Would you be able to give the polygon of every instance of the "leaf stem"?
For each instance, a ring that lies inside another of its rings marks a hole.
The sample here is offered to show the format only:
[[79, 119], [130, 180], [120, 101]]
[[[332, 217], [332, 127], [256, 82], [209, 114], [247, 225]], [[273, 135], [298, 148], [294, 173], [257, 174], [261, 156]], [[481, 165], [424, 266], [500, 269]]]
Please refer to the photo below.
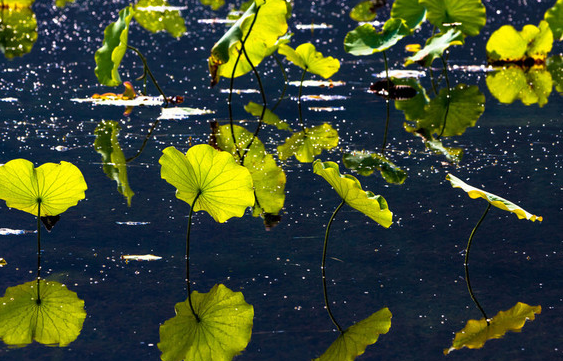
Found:
[[478, 222], [472, 231], [470, 235], [466, 249], [464, 265], [465, 271], [465, 277], [468, 290], [473, 301], [476, 305], [483, 315], [488, 325], [490, 324], [489, 319], [481, 306], [477, 300], [472, 290], [469, 275], [469, 271], [468, 267], [469, 263], [469, 254], [471, 246], [471, 243], [476, 231], [481, 224], [488, 212], [492, 204], [488, 203], [488, 205]]
[[141, 146], [135, 155], [129, 158], [127, 158], [125, 162], [128, 163], [137, 158], [142, 153], [153, 133], [160, 121], [158, 118], [151, 127], [144, 140]]
[[302, 107], [301, 102], [303, 85], [304, 79], [307, 72], [307, 71], [308, 70], [304, 69], [301, 77], [299, 90], [298, 97], [298, 110], [299, 122], [301, 126], [304, 133], [305, 133], [305, 127], [302, 116]]
[[386, 106], [386, 123], [385, 128], [384, 137], [381, 150], [381, 154], [384, 155], [385, 150], [387, 143], [387, 139], [388, 129], [390, 117], [390, 104], [389, 100], [390, 92], [390, 82], [388, 66], [387, 56], [385, 51], [382, 51], [383, 56], [384, 60], [386, 74], [387, 84], [387, 95], [385, 96]]
[[127, 44], [127, 48], [133, 51], [138, 55], [142, 62], [144, 67], [143, 71], [143, 75], [139, 78], [136, 80], [140, 80], [145, 79], [146, 82], [146, 75], [148, 74], [151, 79], [151, 80], [163, 98], [166, 107], [169, 103], [168, 99], [158, 84], [149, 67], [148, 66], [146, 59], [141, 52], [137, 49]]
[[38, 203], [37, 226], [37, 298], [36, 303], [38, 306], [41, 302], [40, 290], [41, 268], [41, 215], [41, 199], [37, 199]]
[[343, 199], [342, 201], [333, 213], [327, 225], [326, 230], [323, 249], [322, 263], [321, 265], [324, 296], [325, 305], [330, 318], [341, 334], [345, 333], [339, 324], [338, 324], [331, 311], [329, 304], [327, 291], [325, 267], [328, 244], [329, 233], [331, 225], [337, 213], [342, 207], [346, 203]]
[[439, 139], [443, 134], [445, 130], [447, 122], [447, 118], [449, 110], [451, 98], [451, 93], [449, 80], [446, 61], [443, 56], [440, 56], [441, 59], [443, 64], [444, 69], [444, 73], [447, 87], [447, 97], [446, 110], [445, 112], [443, 125], [439, 135], [438, 134], [437, 139]]
[[194, 208], [196, 202], [201, 194], [201, 191], [198, 192], [192, 204], [191, 203], [190, 211], [188, 219], [188, 223], [186, 241], [186, 277], [188, 297], [188, 302], [191, 310], [197, 322], [201, 321], [198, 315], [195, 311], [192, 303], [191, 296], [191, 289], [189, 268], [190, 264], [190, 255], [189, 251], [190, 237], [190, 233], [192, 221], [193, 208]]
[[280, 68], [284, 78], [284, 86], [280, 96], [278, 100], [271, 110], [274, 111], [278, 106], [283, 99], [285, 95], [287, 89], [288, 83], [288, 77], [283, 65], [279, 59], [275, 54], [271, 54], [276, 62]]

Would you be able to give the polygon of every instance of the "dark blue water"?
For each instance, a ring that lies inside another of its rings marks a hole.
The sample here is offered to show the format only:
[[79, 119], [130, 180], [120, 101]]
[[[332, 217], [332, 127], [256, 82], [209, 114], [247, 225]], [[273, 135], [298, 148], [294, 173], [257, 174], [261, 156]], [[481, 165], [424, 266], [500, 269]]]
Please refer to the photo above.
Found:
[[[172, 145], [185, 152], [191, 144], [208, 143], [210, 121], [228, 122], [226, 79], [210, 90], [206, 64], [210, 49], [227, 28], [196, 22], [202, 18], [225, 17], [226, 9], [215, 13], [191, 0], [184, 11], [188, 33], [178, 40], [164, 34], [150, 34], [134, 23], [128, 41], [143, 52], [166, 94], [185, 96], [184, 106], [214, 110], [213, 114], [161, 121], [140, 156], [127, 165], [130, 185], [134, 192], [131, 208], [102, 169], [102, 157], [94, 150], [94, 129], [104, 119], [121, 123], [120, 143], [126, 157], [135, 155], [160, 112], [160, 107], [136, 107], [129, 118], [122, 115], [124, 108], [77, 103], [71, 100], [114, 90], [97, 84], [94, 53], [101, 44], [104, 30], [126, 2], [82, 2], [58, 9], [43, 1], [33, 5], [39, 23], [38, 40], [29, 55], [0, 62], [0, 98], [18, 99], [0, 102], [0, 163], [23, 157], [36, 163], [70, 161], [81, 169], [88, 185], [86, 199], [68, 210], [51, 233], [43, 233], [43, 275], [65, 284], [85, 301], [87, 316], [79, 338], [64, 349], [34, 344], [18, 349], [0, 347], [1, 360], [159, 360], [159, 325], [174, 315], [174, 304], [185, 300], [185, 235], [189, 205], [175, 198], [175, 189], [160, 178], [159, 159], [164, 148]], [[464, 279], [463, 258], [468, 235], [486, 207], [485, 200], [473, 200], [444, 179], [449, 172], [473, 185], [508, 199], [545, 218], [542, 223], [520, 220], [513, 214], [492, 208], [475, 237], [471, 255], [471, 281], [479, 301], [491, 316], [519, 302], [542, 306], [542, 312], [520, 332], [487, 342], [483, 349], [455, 351], [446, 357], [453, 360], [556, 360], [563, 357], [563, 280], [563, 241], [561, 224], [563, 191], [563, 108], [560, 95], [553, 89], [545, 106], [501, 103], [491, 95], [485, 82], [487, 72], [450, 71], [450, 82], [477, 85], [486, 98], [484, 114], [462, 135], [444, 139], [444, 145], [465, 150], [460, 165], [448, 163], [444, 156], [427, 151], [421, 141], [403, 129], [404, 115], [392, 106], [387, 155], [409, 175], [403, 186], [387, 184], [378, 174], [359, 178], [364, 188], [384, 196], [394, 214], [394, 224], [387, 230], [351, 208], [345, 206], [333, 222], [327, 267], [329, 294], [335, 316], [345, 328], [386, 306], [393, 314], [391, 329], [359, 359], [369, 360], [438, 360], [467, 320], [482, 317], [468, 295]], [[285, 207], [280, 225], [266, 232], [260, 218], [245, 217], [218, 224], [203, 211], [193, 217], [191, 257], [192, 288], [205, 293], [217, 282], [242, 293], [255, 312], [252, 340], [238, 360], [305, 360], [320, 356], [338, 335], [324, 308], [320, 269], [324, 227], [340, 200], [328, 184], [312, 172], [312, 166], [291, 159], [282, 164], [287, 176]], [[365, 91], [384, 66], [381, 56], [354, 57], [342, 51], [343, 36], [357, 25], [347, 17], [351, 5], [332, 1], [296, 4], [290, 25], [327, 22], [335, 27], [325, 30], [294, 30], [293, 46], [310, 40], [322, 53], [341, 59], [341, 70], [332, 79], [346, 81], [346, 86], [329, 89], [305, 88], [305, 94], [345, 95], [346, 99], [326, 102], [304, 102], [304, 117], [308, 127], [328, 122], [339, 132], [340, 146], [318, 158], [341, 162], [344, 150], [379, 150], [385, 126], [385, 102]], [[519, 1], [507, 8], [499, 2], [486, 3], [488, 22], [481, 34], [450, 54], [450, 65], [484, 65], [487, 36], [503, 24], [511, 23], [518, 29], [529, 22], [536, 25], [553, 2]], [[0, 290], [35, 279], [36, 237], [31, 234], [0, 236], [0, 256], [9, 263], [0, 270]], [[34, 231], [35, 218], [0, 205], [0, 228]], [[270, 102], [276, 99], [284, 82], [273, 60], [260, 65]], [[234, 115], [252, 132], [257, 124], [242, 108], [249, 101], [261, 102], [258, 93], [234, 96]], [[296, 86], [276, 112], [297, 130]], [[289, 134], [267, 126], [258, 135], [272, 154]], [[142, 63], [130, 52], [120, 68], [123, 80], [132, 80], [142, 73]], [[150, 253], [163, 257], [161, 261], [124, 263], [120, 255]], [[392, 67], [402, 68], [405, 41], [389, 52]], [[250, 74], [234, 82], [237, 89], [257, 88]], [[315, 112], [307, 108], [319, 106], [344, 107], [335, 112]], [[287, 64], [290, 80], [299, 80], [300, 70]], [[420, 81], [430, 94], [430, 82], [427, 76]], [[422, 41], [428, 32], [421, 32], [412, 41]], [[121, 222], [148, 222], [143, 225], [126, 225]], [[563, 51], [559, 42], [551, 54]]]

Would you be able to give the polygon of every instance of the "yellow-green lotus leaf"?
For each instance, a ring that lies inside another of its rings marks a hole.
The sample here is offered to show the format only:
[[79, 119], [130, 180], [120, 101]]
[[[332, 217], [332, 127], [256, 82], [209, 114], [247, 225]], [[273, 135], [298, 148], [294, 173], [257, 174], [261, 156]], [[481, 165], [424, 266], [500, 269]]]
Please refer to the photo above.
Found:
[[463, 33], [459, 30], [453, 28], [444, 33], [440, 33], [429, 38], [426, 42], [425, 47], [420, 50], [410, 57], [406, 59], [405, 66], [415, 63], [419, 63], [428, 68], [436, 58], [440, 58], [446, 49], [453, 45], [462, 45], [464, 41]]
[[491, 319], [489, 320], [490, 324], [488, 325], [486, 319], [476, 320], [469, 320], [463, 330], [456, 333], [452, 346], [444, 350], [444, 354], [447, 355], [452, 351], [461, 349], [465, 347], [472, 349], [478, 349], [483, 347], [486, 341], [493, 339], [497, 339], [502, 338], [508, 331], [516, 332], [520, 332], [527, 320], [533, 321], [535, 318], [535, 314], [541, 314], [541, 306], [530, 306], [524, 303], [519, 302], [508, 311], [501, 311]]
[[371, 21], [375, 19], [377, 14], [375, 5], [373, 0], [367, 0], [359, 3], [353, 7], [349, 14], [350, 18], [355, 21], [360, 22], [367, 22]]
[[252, 331], [254, 311], [253, 307], [246, 302], [241, 292], [233, 292], [222, 284], [214, 286], [208, 293], [199, 293], [195, 290], [191, 295], [192, 303], [194, 310], [200, 319], [199, 323], [192, 312], [187, 300], [175, 305], [176, 316], [166, 321], [160, 327], [160, 341], [157, 346], [162, 351], [161, 360], [166, 361], [178, 361], [182, 360], [191, 361], [228, 361], [245, 349], [250, 340]]
[[552, 8], [548, 9], [544, 15], [544, 19], [548, 22], [553, 34], [554, 38], [559, 41], [563, 40], [563, 0], [557, 0], [557, 1]]
[[324, 354], [314, 361], [353, 361], [358, 356], [363, 354], [366, 347], [377, 342], [379, 335], [387, 333], [391, 326], [391, 319], [392, 315], [388, 308], [384, 308], [365, 319], [355, 324], [344, 331], [331, 345]]
[[47, 163], [35, 168], [31, 162], [24, 159], [14, 159], [0, 167], [0, 199], [6, 200], [6, 205], [37, 216], [39, 203], [41, 204], [41, 217], [50, 216], [55, 216], [64, 212], [69, 208], [77, 204], [79, 200], [84, 199], [87, 186], [83, 176], [79, 169], [72, 164], [63, 161], [59, 164]]
[[315, 156], [321, 154], [323, 150], [329, 150], [335, 148], [338, 144], [339, 139], [337, 131], [328, 123], [324, 123], [324, 124], [310, 128], [305, 128], [305, 130], [295, 133], [290, 137], [286, 139], [285, 143], [277, 147], [279, 159], [283, 161], [294, 155], [299, 162], [309, 163], [313, 161]]
[[86, 316], [84, 308], [84, 301], [78, 298], [76, 293], [67, 289], [66, 286], [57, 282], [40, 280], [40, 303], [38, 299], [37, 281], [33, 281], [20, 285], [7, 288], [4, 297], [0, 298], [0, 337], [6, 344], [16, 346], [24, 346], [34, 341], [47, 345], [64, 347], [74, 341], [80, 333]]
[[205, 5], [210, 6], [213, 11], [217, 10], [223, 6], [225, 5], [225, 0], [200, 0], [201, 4]]
[[[139, 0], [135, 6], [134, 19], [145, 29], [153, 33], [164, 31], [177, 39], [187, 32], [186, 31], [185, 21], [179, 10], [166, 8], [169, 7], [169, 3], [165, 0]], [[150, 8], [161, 8], [158, 10], [154, 10]]]
[[310, 43], [305, 43], [298, 46], [295, 50], [285, 44], [279, 46], [278, 51], [280, 54], [285, 55], [287, 59], [297, 66], [312, 73], [320, 76], [326, 79], [330, 78], [333, 75], [340, 69], [340, 61], [330, 56], [326, 57], [323, 57], [322, 53], [316, 51], [315, 46]]
[[522, 59], [525, 55], [528, 44], [522, 37], [520, 33], [512, 25], [504, 25], [494, 32], [491, 35], [486, 45], [486, 50], [489, 61], [497, 61], [501, 60], [506, 61], [516, 61]]
[[486, 23], [486, 11], [485, 7], [480, 0], [419, 0], [419, 4], [425, 7], [427, 12], [426, 17], [430, 23], [439, 28], [441, 32], [445, 32], [451, 28], [444, 24], [462, 23], [456, 27], [465, 35], [470, 36], [477, 36]]
[[551, 73], [544, 68], [532, 68], [526, 71], [516, 65], [508, 68], [504, 68], [487, 74], [486, 83], [491, 94], [502, 103], [509, 104], [519, 99], [523, 104], [528, 105], [537, 104], [541, 107], [547, 103], [553, 87], [553, 82]]
[[360, 182], [353, 176], [340, 173], [338, 164], [329, 161], [323, 162], [317, 159], [313, 164], [313, 169], [314, 173], [319, 175], [325, 179], [335, 190], [344, 201], [353, 208], [363, 213], [381, 225], [387, 228], [392, 224], [392, 217], [393, 213], [389, 210], [386, 200], [380, 195], [376, 195], [370, 191], [366, 191], [362, 190]]
[[255, 200], [251, 175], [245, 167], [238, 165], [231, 154], [219, 151], [206, 144], [200, 144], [190, 148], [185, 155], [172, 146], [163, 150], [163, 154], [159, 161], [161, 165], [161, 177], [176, 188], [176, 197], [191, 205], [198, 194], [200, 194], [194, 206], [194, 211], [205, 210], [218, 222], [222, 223], [232, 217], [242, 217], [246, 209], [254, 205]]
[[485, 199], [492, 205], [500, 209], [516, 214], [519, 219], [526, 219], [532, 221], [543, 221], [542, 217], [531, 214], [520, 207], [505, 199], [493, 194], [468, 185], [456, 177], [449, 173], [445, 178], [451, 182], [453, 188], [460, 188], [466, 192], [472, 199], [481, 198]]
[[[292, 131], [292, 130], [288, 123], [282, 120], [275, 114], [269, 109], [264, 110], [263, 122], [266, 124], [272, 125], [277, 127], [278, 129]], [[263, 111], [263, 106], [258, 104], [254, 102], [250, 102], [243, 108], [252, 115], [260, 117]]]
[[553, 34], [547, 22], [542, 20], [538, 27], [531, 25], [525, 25], [522, 31], [522, 36], [528, 43], [526, 54], [527, 56], [536, 60], [545, 61], [547, 54], [551, 51], [553, 44]]

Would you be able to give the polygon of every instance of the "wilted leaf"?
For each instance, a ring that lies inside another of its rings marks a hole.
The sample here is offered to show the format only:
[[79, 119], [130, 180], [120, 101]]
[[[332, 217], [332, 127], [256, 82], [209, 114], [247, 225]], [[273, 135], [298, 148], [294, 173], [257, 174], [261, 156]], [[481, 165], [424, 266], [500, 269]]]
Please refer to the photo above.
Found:
[[387, 50], [404, 37], [410, 34], [411, 30], [402, 19], [392, 18], [385, 23], [381, 32], [377, 32], [375, 28], [370, 24], [364, 24], [349, 32], [347, 34], [344, 40], [344, 47], [345, 51], [357, 56], [364, 55], [369, 55]]
[[321, 154], [323, 150], [328, 150], [337, 146], [339, 139], [337, 131], [328, 123], [324, 123], [324, 124], [310, 128], [305, 128], [305, 130], [295, 133], [290, 137], [285, 140], [285, 143], [277, 147], [279, 158], [281, 160], [285, 160], [294, 155], [298, 161], [308, 163], [313, 161], [315, 156]]
[[323, 57], [322, 53], [316, 51], [315, 46], [309, 43], [305, 43], [298, 46], [295, 50], [287, 45], [283, 44], [279, 46], [278, 51], [280, 54], [285, 55], [287, 59], [297, 66], [309, 72], [320, 76], [326, 79], [332, 76], [340, 69], [340, 61], [330, 56], [326, 57]]

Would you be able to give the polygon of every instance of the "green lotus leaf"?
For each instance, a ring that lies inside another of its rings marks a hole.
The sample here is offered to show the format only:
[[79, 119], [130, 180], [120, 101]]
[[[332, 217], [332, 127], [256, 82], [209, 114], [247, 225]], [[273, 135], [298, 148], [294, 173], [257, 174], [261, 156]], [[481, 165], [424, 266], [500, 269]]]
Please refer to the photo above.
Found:
[[28, 282], [18, 286], [10, 287], [6, 290], [4, 297], [0, 298], [0, 337], [7, 345], [24, 346], [35, 341], [43, 344], [62, 347], [66, 346], [75, 340], [81, 332], [86, 315], [84, 308], [84, 301], [78, 298], [76, 293], [67, 289], [64, 285], [57, 282], [41, 280], [39, 284], [39, 300], [38, 296], [37, 281]]
[[451, 28], [444, 24], [461, 23], [457, 28], [465, 35], [470, 36], [477, 36], [486, 23], [486, 9], [480, 0], [419, 0], [419, 3], [426, 8], [427, 12], [426, 16], [429, 22], [440, 29], [440, 31], [445, 32]]
[[[288, 123], [282, 120], [275, 114], [269, 109], [266, 109], [264, 113], [263, 122], [270, 125], [276, 126], [278, 129], [292, 131], [292, 130]], [[254, 102], [249, 102], [244, 108], [247, 112], [255, 116], [260, 117], [263, 110], [263, 106], [258, 104]]]
[[0, 10], [1, 17], [0, 24], [0, 31], [2, 35], [0, 38], [0, 50], [8, 60], [25, 55], [31, 51], [38, 37], [37, 30], [37, 22], [34, 11], [29, 7], [31, 4], [22, 7], [18, 6], [8, 7], [4, 3]]
[[[169, 3], [165, 0], [140, 0], [135, 6], [134, 17], [137, 22], [145, 29], [153, 33], [164, 31], [177, 39], [187, 32], [184, 19], [179, 10], [168, 10]], [[148, 10], [152, 7], [162, 8], [162, 10]]]
[[392, 223], [392, 217], [393, 213], [389, 210], [386, 200], [380, 195], [376, 195], [370, 191], [363, 191], [360, 182], [354, 177], [350, 175], [340, 173], [338, 164], [331, 162], [323, 162], [317, 159], [313, 164], [313, 172], [323, 177], [335, 190], [346, 203], [357, 210], [363, 213], [387, 229]]
[[[287, 5], [284, 0], [269, 0], [258, 5], [255, 1], [237, 21], [212, 48], [208, 63], [213, 85], [217, 83], [221, 77], [231, 78], [238, 56], [242, 49], [241, 44], [242, 40], [246, 39], [244, 46], [249, 58], [255, 67], [264, 59], [271, 47], [275, 45], [279, 37], [286, 33], [288, 27], [286, 19]], [[239, 59], [234, 76], [239, 77], [249, 72], [252, 68], [243, 54]], [[254, 24], [248, 36], [249, 31], [252, 24]]]
[[398, 167], [386, 157], [380, 154], [367, 152], [361, 151], [363, 152], [356, 152], [344, 154], [343, 159], [343, 163], [346, 168], [357, 171], [359, 175], [367, 176], [371, 175], [375, 170], [379, 171], [386, 182], [393, 184], [403, 184], [407, 177], [407, 173]]
[[384, 308], [365, 319], [353, 325], [340, 334], [323, 355], [314, 360], [317, 361], [353, 361], [358, 356], [363, 354], [366, 347], [377, 342], [379, 335], [387, 333], [391, 326], [391, 319], [392, 315], [388, 308]]
[[550, 72], [542, 68], [532, 68], [525, 72], [523, 69], [517, 66], [507, 67], [487, 74], [486, 83], [491, 94], [502, 103], [509, 104], [519, 99], [526, 105], [537, 104], [541, 107], [547, 103], [553, 87], [553, 81]]
[[436, 58], [440, 58], [446, 49], [453, 45], [462, 45], [464, 41], [463, 33], [459, 30], [451, 29], [445, 33], [441, 33], [433, 36], [428, 39], [424, 47], [412, 56], [406, 59], [405, 66], [409, 65], [416, 62], [421, 64], [426, 67], [429, 67]]
[[454, 188], [460, 188], [468, 194], [472, 199], [481, 198], [485, 199], [492, 205], [500, 209], [508, 211], [515, 214], [520, 219], [526, 219], [533, 222], [537, 220], [541, 222], [544, 218], [531, 214], [515, 204], [505, 199], [493, 194], [471, 186], [465, 183], [458, 178], [450, 174], [448, 174], [445, 179], [449, 180]]
[[537, 61], [545, 61], [547, 54], [551, 51], [553, 43], [553, 34], [546, 21], [541, 21], [538, 27], [531, 25], [525, 25], [520, 33], [510, 25], [503, 26], [493, 33], [488, 40], [486, 47], [487, 55], [489, 62], [495, 62], [499, 61], [506, 62], [517, 62], [526, 60], [527, 58], [531, 58]]
[[447, 355], [451, 352], [466, 347], [470, 349], [478, 349], [483, 347], [486, 341], [493, 339], [497, 339], [502, 338], [508, 331], [517, 332], [521, 331], [527, 320], [533, 321], [535, 318], [535, 314], [541, 314], [541, 306], [530, 306], [524, 303], [519, 302], [508, 311], [501, 311], [491, 319], [489, 320], [490, 324], [484, 318], [480, 320], [469, 320], [463, 330], [457, 332], [450, 348], [444, 350], [444, 354]]
[[404, 20], [409, 28], [414, 29], [419, 27], [424, 20], [426, 16], [426, 8], [419, 4], [419, 0], [394, 0], [391, 11], [391, 18], [400, 18]]
[[557, 0], [553, 7], [547, 10], [543, 18], [548, 22], [553, 34], [554, 38], [559, 41], [563, 40], [563, 0]]
[[353, 20], [359, 22], [367, 22], [371, 21], [375, 19], [377, 14], [376, 9], [372, 0], [366, 0], [368, 1], [363, 1], [354, 6], [350, 12], [349, 16]]
[[95, 73], [100, 84], [108, 86], [116, 86], [122, 83], [118, 70], [124, 55], [127, 49], [128, 33], [130, 22], [135, 12], [133, 6], [129, 6], [119, 11], [119, 19], [115, 22], [107, 26], [104, 32], [104, 38], [102, 47], [97, 50], [95, 54], [95, 58], [96, 64]]
[[[235, 125], [234, 130], [238, 150], [249, 149], [244, 159], [244, 165], [250, 172], [253, 181], [256, 198], [253, 215], [257, 216], [266, 213], [277, 215], [283, 207], [285, 199], [285, 191], [286, 177], [282, 168], [277, 165], [272, 155], [267, 153], [264, 145], [259, 139], [254, 137], [254, 134], [242, 127]], [[224, 125], [218, 127], [214, 134], [219, 148], [232, 154], [236, 160], [240, 160], [233, 143], [231, 129], [230, 125]]]
[[94, 131], [96, 138], [94, 142], [94, 147], [97, 152], [102, 155], [103, 170], [106, 175], [117, 182], [117, 189], [119, 193], [126, 197], [128, 206], [131, 206], [131, 200], [134, 194], [129, 184], [127, 173], [126, 159], [119, 143], [118, 137], [121, 128], [116, 121], [108, 121], [102, 120]]
[[193, 314], [187, 300], [175, 305], [176, 316], [166, 321], [160, 327], [160, 341], [157, 346], [162, 351], [161, 359], [165, 361], [178, 361], [182, 360], [197, 361], [228, 361], [245, 349], [250, 340], [252, 331], [254, 312], [253, 306], [247, 304], [241, 292], [233, 292], [222, 284], [214, 286], [208, 293], [199, 293], [195, 290], [191, 295], [192, 305], [200, 320], [198, 321]]
[[416, 95], [412, 98], [404, 100], [399, 99], [395, 101], [395, 108], [403, 112], [406, 120], [415, 121], [424, 117], [426, 105], [430, 102], [425, 89], [423, 88], [418, 80], [410, 78], [406, 79], [392, 78], [393, 83], [398, 86], [403, 85], [410, 86], [416, 90]]
[[251, 175], [247, 169], [237, 164], [231, 154], [219, 151], [206, 144], [200, 144], [190, 148], [185, 155], [172, 146], [163, 150], [163, 154], [159, 161], [161, 165], [161, 177], [176, 188], [176, 197], [191, 205], [196, 197], [200, 194], [194, 206], [194, 211], [205, 210], [218, 222], [222, 223], [232, 217], [242, 217], [247, 207], [253, 206], [255, 201]]
[[404, 125], [404, 129], [408, 132], [416, 136], [420, 137], [423, 141], [426, 148], [434, 153], [444, 155], [450, 163], [457, 163], [461, 162], [464, 152], [462, 148], [445, 147], [440, 139], [435, 139], [432, 135], [427, 129], [421, 128], [416, 128], [409, 125], [406, 122]]
[[553, 82], [556, 88], [559, 93], [563, 93], [563, 56], [557, 55], [558, 56], [553, 56], [547, 59], [546, 63], [546, 67], [552, 77]]
[[56, 0], [55, 2], [55, 6], [59, 8], [64, 8], [67, 4], [76, 2], [74, 1], [76, 0]]
[[305, 130], [295, 133], [290, 137], [285, 140], [285, 143], [277, 147], [279, 159], [283, 161], [294, 155], [298, 161], [306, 163], [313, 162], [315, 156], [321, 154], [323, 150], [329, 150], [335, 148], [338, 144], [339, 139], [337, 131], [328, 123], [324, 123], [321, 125], [315, 126], [311, 128], [305, 128]]
[[536, 60], [545, 61], [547, 54], [551, 51], [553, 44], [553, 34], [547, 22], [542, 20], [538, 27], [531, 25], [525, 25], [522, 31], [523, 37], [528, 43], [526, 54], [527, 56]]
[[216, 11], [217, 10], [223, 6], [225, 5], [225, 0], [200, 0], [201, 4], [203, 5], [210, 6], [212, 10]]
[[375, 28], [370, 24], [364, 24], [349, 32], [347, 34], [344, 40], [344, 47], [345, 51], [357, 56], [364, 55], [369, 55], [387, 50], [394, 45], [400, 40], [411, 33], [411, 29], [409, 28], [404, 20], [396, 18], [391, 18], [385, 23], [381, 32], [377, 32]]
[[326, 57], [323, 57], [322, 53], [316, 51], [315, 46], [310, 43], [305, 43], [300, 45], [294, 50], [287, 45], [283, 44], [279, 46], [278, 52], [283, 55], [285, 55], [287, 59], [297, 66], [307, 71], [320, 76], [326, 79], [329, 78], [339, 70], [340, 66], [339, 60], [330, 56]]
[[40, 217], [55, 216], [64, 212], [69, 208], [77, 204], [79, 200], [84, 199], [87, 187], [83, 175], [77, 167], [70, 163], [63, 161], [59, 164], [47, 163], [35, 168], [31, 162], [24, 159], [16, 159], [8, 162], [0, 167], [0, 199], [6, 200], [6, 205], [31, 214], [37, 216], [40, 203]]
[[[417, 127], [427, 129], [430, 134], [441, 134], [445, 137], [454, 136], [463, 134], [468, 127], [473, 127], [484, 111], [485, 101], [485, 95], [479, 90], [478, 86], [468, 86], [464, 84], [458, 84], [456, 87], [450, 90], [450, 97], [448, 100], [448, 88], [441, 89], [437, 97], [431, 100], [425, 108], [425, 113], [422, 119], [417, 120]], [[442, 133], [446, 111], [448, 116]]]

